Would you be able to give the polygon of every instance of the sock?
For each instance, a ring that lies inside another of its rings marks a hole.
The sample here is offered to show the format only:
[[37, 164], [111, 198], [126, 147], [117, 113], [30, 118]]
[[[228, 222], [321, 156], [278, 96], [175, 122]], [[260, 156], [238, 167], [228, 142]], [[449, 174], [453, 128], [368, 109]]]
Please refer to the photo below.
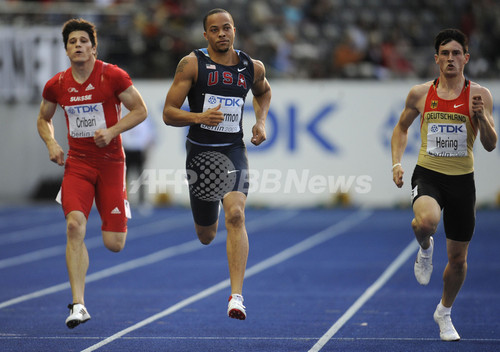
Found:
[[427, 257], [429, 257], [431, 254], [431, 247], [430, 245], [427, 249], [423, 249], [421, 246], [420, 249], [422, 256]]
[[447, 314], [451, 315], [451, 307], [445, 307], [442, 303], [442, 301], [441, 300], [437, 307], [438, 314], [442, 316], [443, 315]]
[[421, 253], [423, 257], [429, 257], [431, 253], [430, 248], [430, 247], [427, 249], [420, 248]]
[[240, 301], [243, 301], [243, 296], [240, 294], [239, 294], [233, 293], [235, 294], [231, 294], [232, 298]]

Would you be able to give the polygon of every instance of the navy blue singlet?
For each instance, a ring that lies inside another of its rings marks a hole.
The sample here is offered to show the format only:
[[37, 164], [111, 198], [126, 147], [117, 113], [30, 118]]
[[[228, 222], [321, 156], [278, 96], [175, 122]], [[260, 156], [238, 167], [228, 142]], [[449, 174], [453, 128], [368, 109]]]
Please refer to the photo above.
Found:
[[240, 60], [238, 64], [233, 66], [226, 66], [218, 64], [211, 60], [206, 49], [194, 49], [198, 62], [198, 76], [196, 84], [192, 87], [188, 94], [188, 100], [191, 112], [201, 112], [222, 104], [220, 109], [224, 114], [224, 121], [216, 126], [209, 126], [201, 124], [191, 125], [187, 137], [192, 142], [204, 145], [226, 145], [241, 142], [243, 138], [242, 122], [245, 99], [248, 92], [252, 87], [254, 78], [254, 67], [251, 58], [244, 52], [237, 50]]

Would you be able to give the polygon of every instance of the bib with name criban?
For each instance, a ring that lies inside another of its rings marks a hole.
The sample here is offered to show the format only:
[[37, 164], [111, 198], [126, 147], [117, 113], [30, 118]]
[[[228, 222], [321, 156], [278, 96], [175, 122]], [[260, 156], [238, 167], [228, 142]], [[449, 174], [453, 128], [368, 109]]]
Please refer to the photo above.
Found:
[[102, 103], [95, 103], [93, 104], [89, 104], [66, 106], [64, 107], [68, 117], [69, 135], [74, 138], [82, 138], [93, 137], [97, 129], [103, 129], [107, 128]]

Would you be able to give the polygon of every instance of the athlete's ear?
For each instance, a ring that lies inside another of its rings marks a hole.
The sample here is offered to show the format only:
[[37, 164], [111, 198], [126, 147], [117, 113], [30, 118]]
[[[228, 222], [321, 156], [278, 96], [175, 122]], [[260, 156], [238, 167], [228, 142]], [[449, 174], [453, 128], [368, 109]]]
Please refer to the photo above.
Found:
[[467, 64], [470, 59], [470, 55], [467, 51], [464, 56], [465, 56], [465, 64]]

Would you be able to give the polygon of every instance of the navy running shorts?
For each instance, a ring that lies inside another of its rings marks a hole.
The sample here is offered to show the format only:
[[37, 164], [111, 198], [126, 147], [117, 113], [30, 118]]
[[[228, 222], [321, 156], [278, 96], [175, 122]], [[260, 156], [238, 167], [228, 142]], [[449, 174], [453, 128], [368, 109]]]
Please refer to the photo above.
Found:
[[235, 191], [241, 192], [247, 195], [249, 186], [249, 178], [248, 161], [246, 149], [244, 142], [220, 146], [215, 146], [199, 145], [188, 140], [186, 140], [186, 147], [187, 154], [186, 161], [186, 171], [189, 188], [190, 201], [193, 217], [196, 224], [203, 226], [209, 226], [214, 224], [218, 220], [221, 201], [227, 193]]

